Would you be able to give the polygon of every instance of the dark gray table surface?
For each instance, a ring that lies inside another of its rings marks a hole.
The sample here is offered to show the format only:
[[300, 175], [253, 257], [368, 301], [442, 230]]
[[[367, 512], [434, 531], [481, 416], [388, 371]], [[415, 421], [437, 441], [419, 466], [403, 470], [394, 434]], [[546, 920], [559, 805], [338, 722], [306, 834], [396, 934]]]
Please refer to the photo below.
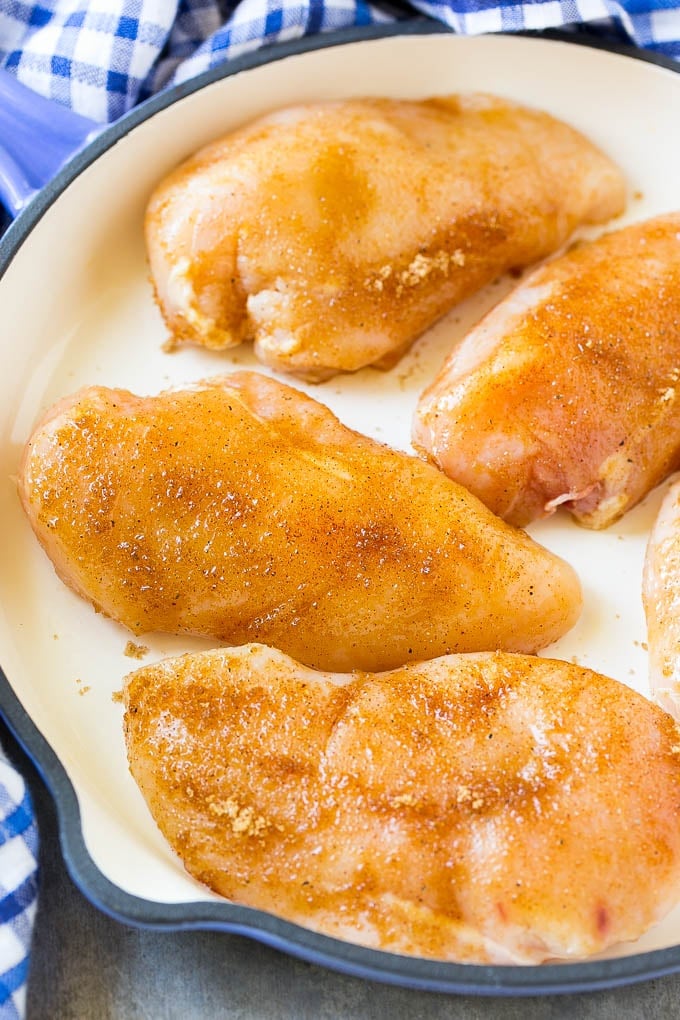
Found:
[[243, 938], [210, 932], [169, 933], [128, 928], [96, 910], [73, 884], [61, 858], [54, 805], [42, 781], [0, 721], [0, 741], [26, 778], [33, 796], [41, 838], [41, 888], [29, 979], [26, 1020], [211, 1020], [218, 1017], [239, 1020], [378, 1020], [535, 1020], [539, 1018], [587, 1018], [627, 1020], [680, 1018], [680, 974], [610, 991], [578, 995], [512, 999], [445, 996], [391, 987], [341, 975], [299, 961]]

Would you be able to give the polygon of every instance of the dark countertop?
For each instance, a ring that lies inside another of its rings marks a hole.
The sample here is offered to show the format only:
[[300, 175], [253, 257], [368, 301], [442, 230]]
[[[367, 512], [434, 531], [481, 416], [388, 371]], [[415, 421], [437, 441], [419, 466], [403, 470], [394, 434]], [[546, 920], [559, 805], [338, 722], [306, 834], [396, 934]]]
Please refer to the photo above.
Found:
[[391, 987], [337, 974], [292, 958], [244, 938], [213, 932], [163, 932], [128, 928], [95, 909], [72, 883], [61, 857], [54, 803], [37, 773], [0, 721], [0, 742], [26, 778], [32, 792], [41, 836], [41, 886], [29, 981], [26, 1020], [209, 1020], [226, 1017], [241, 1020], [379, 1020], [532, 1020], [563, 1017], [584, 1020], [627, 1020], [680, 1018], [680, 974], [611, 991], [569, 996], [506, 999], [446, 996]]

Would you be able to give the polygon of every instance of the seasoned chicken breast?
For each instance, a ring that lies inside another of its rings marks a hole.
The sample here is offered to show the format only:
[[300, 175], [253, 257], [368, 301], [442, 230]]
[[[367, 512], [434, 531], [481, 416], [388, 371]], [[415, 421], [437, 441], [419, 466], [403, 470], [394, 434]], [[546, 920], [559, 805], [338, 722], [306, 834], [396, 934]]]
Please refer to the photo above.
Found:
[[605, 528], [632, 507], [680, 463], [680, 212], [630, 226], [573, 250], [536, 271], [482, 320], [453, 352], [418, 404], [412, 433], [415, 447], [509, 522], [521, 526], [564, 505], [583, 526]]
[[669, 712], [680, 720], [680, 480], [673, 483], [663, 499], [655, 524], [649, 536], [643, 574], [643, 601], [647, 623], [651, 690], [658, 702]]
[[550, 958], [577, 959], [637, 937], [680, 900], [680, 734], [674, 720], [630, 689], [595, 672], [560, 661], [502, 653], [450, 656], [380, 674], [333, 675], [309, 670], [274, 649], [253, 644], [174, 658], [133, 672], [125, 681], [125, 731], [130, 769], [159, 827], [191, 875], [224, 896], [331, 935], [384, 950], [463, 962], [537, 963]]
[[414, 101], [370, 99], [307, 105], [272, 113], [206, 147], [159, 184], [147, 208], [146, 233], [151, 269], [160, 308], [175, 339], [221, 349], [253, 339], [258, 357], [272, 367], [312, 381], [373, 364], [391, 365], [427, 327], [455, 304], [511, 267], [526, 266], [560, 247], [578, 224], [604, 221], [623, 211], [625, 186], [619, 170], [581, 134], [549, 116], [490, 96], [473, 95]]
[[137, 397], [125, 391], [93, 387], [63, 401], [37, 427], [26, 448], [19, 479], [20, 495], [34, 529], [62, 579], [97, 608], [133, 630], [207, 635], [233, 643], [260, 640], [275, 644], [306, 663], [332, 669], [382, 669], [449, 651], [503, 648], [536, 651], [569, 630], [580, 610], [580, 588], [572, 568], [524, 535], [499, 521], [475, 498], [415, 457], [393, 451], [344, 427], [327, 408], [286, 385], [254, 373], [240, 373], [151, 397]]

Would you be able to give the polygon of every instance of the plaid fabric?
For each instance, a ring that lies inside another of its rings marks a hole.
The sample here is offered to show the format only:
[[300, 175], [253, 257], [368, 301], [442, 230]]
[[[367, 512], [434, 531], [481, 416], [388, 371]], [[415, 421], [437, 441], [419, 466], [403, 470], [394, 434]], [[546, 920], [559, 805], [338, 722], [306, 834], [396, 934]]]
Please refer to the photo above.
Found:
[[0, 1020], [19, 1020], [24, 1014], [31, 935], [37, 902], [37, 868], [38, 836], [30, 798], [22, 779], [6, 760], [0, 749]]
[[587, 25], [595, 32], [626, 40], [680, 60], [680, 0], [431, 0], [413, 0], [410, 9], [385, 0], [154, 0], [0, 0], [0, 63], [35, 91], [99, 122], [113, 121], [136, 103], [169, 84], [179, 83], [221, 62], [265, 45], [349, 27], [390, 21], [420, 12], [444, 23], [457, 32], [470, 34]]

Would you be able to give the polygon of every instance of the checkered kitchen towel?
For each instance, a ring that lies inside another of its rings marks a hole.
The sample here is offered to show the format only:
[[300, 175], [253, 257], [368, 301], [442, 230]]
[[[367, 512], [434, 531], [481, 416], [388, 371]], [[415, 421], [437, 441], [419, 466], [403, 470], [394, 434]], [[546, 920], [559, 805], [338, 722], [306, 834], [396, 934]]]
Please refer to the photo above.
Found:
[[24, 1015], [27, 974], [31, 936], [37, 900], [37, 865], [38, 837], [32, 806], [25, 784], [16, 771], [6, 760], [0, 747], [0, 1020], [17, 1020]]
[[445, 23], [457, 32], [470, 34], [583, 25], [680, 60], [680, 0], [445, 0], [367, 0], [91, 0], [0, 0], [0, 64], [15, 74], [26, 86], [99, 122], [113, 121], [136, 103], [169, 84], [183, 81], [227, 59], [265, 45], [353, 26], [387, 22], [421, 13]]

